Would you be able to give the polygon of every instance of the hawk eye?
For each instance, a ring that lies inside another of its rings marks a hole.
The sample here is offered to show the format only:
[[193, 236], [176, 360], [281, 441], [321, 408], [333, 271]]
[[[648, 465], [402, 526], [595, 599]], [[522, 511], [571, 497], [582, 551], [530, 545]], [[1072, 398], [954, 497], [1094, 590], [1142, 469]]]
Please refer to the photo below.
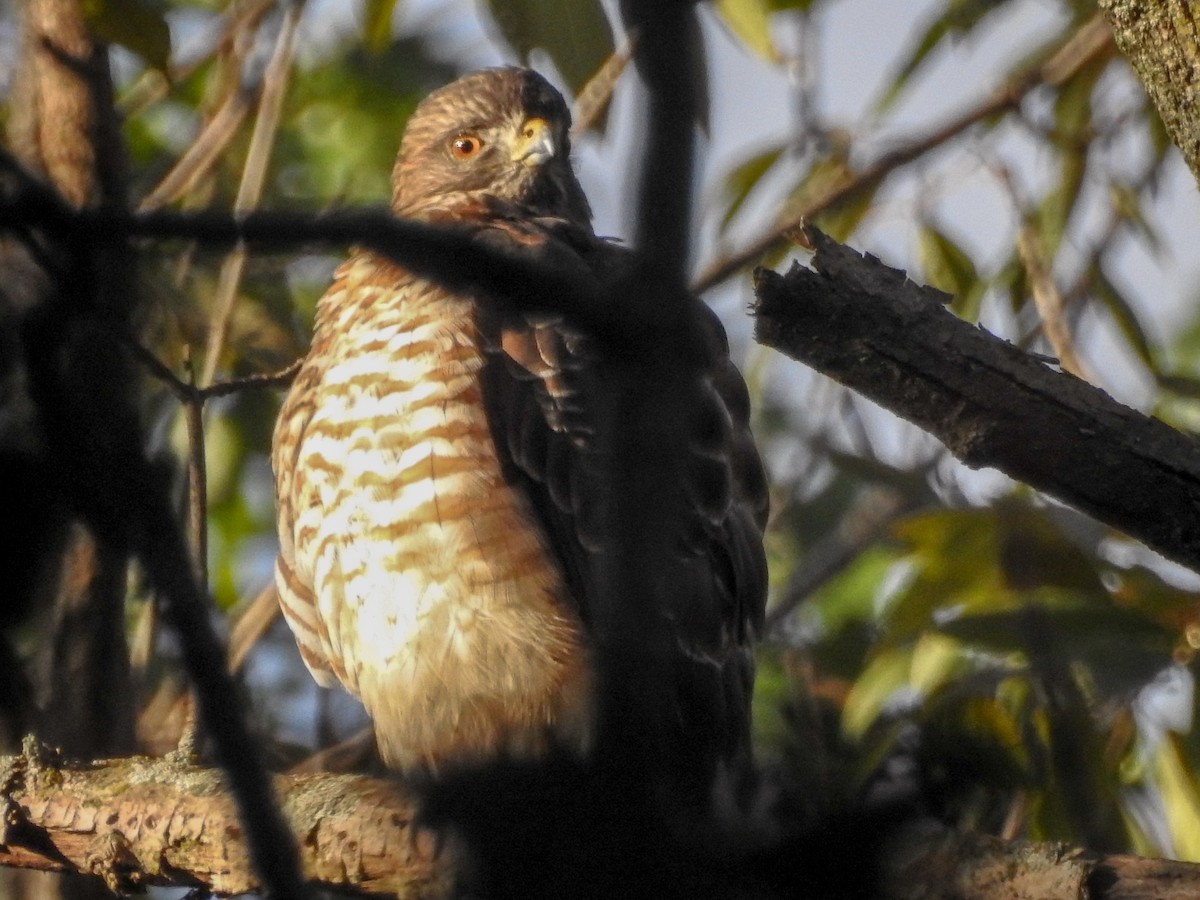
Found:
[[483, 148], [484, 144], [482, 140], [475, 135], [464, 134], [456, 137], [451, 141], [450, 152], [456, 159], [463, 160], [469, 159], [477, 155]]

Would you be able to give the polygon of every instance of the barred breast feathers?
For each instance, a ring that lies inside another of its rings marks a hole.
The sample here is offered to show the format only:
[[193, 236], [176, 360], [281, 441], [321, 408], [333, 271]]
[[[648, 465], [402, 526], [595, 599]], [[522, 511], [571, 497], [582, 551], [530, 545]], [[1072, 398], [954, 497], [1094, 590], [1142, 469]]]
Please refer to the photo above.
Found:
[[551, 740], [579, 744], [587, 733], [588, 677], [580, 627], [558, 570], [521, 496], [506, 484], [495, 452], [476, 377], [484, 362], [469, 300], [453, 297], [368, 254], [358, 254], [339, 269], [335, 283], [320, 302], [312, 350], [284, 406], [276, 432], [275, 460], [281, 520], [281, 553], [277, 580], [282, 604], [307, 664], [321, 680], [333, 675], [361, 697], [375, 719], [384, 756], [402, 768], [432, 766], [442, 757], [529, 748]]

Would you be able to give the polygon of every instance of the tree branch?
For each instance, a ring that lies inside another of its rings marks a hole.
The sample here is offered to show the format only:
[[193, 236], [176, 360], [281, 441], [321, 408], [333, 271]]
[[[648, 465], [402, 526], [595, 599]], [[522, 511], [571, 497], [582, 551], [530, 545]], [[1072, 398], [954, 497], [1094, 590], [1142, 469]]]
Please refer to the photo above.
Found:
[[1148, 93], [1174, 143], [1181, 151], [1194, 176], [1200, 180], [1200, 116], [1195, 99], [1200, 86], [1200, 27], [1193, 4], [1183, 0], [1101, 0], [1100, 5], [1111, 23], [1118, 48], [1129, 60]]
[[[130, 758], [66, 768], [40, 758], [36, 747], [28, 741], [25, 755], [0, 758], [0, 802], [6, 810], [0, 866], [92, 874], [104, 879], [111, 889], [126, 892], [148, 886], [198, 886], [222, 894], [252, 892], [262, 887], [248, 860], [232, 799], [225, 793], [220, 770], [181, 765], [168, 759]], [[356, 896], [392, 896], [405, 900], [450, 897], [464, 871], [453, 844], [435, 842], [433, 834], [415, 827], [415, 801], [398, 782], [357, 776], [323, 774], [275, 776], [275, 787], [300, 850], [304, 875], [311, 883]], [[958, 834], [932, 826], [908, 831], [884, 856], [879, 896], [895, 899], [954, 896], [968, 900], [993, 900], [1001, 884], [1006, 898], [1078, 897], [1093, 900], [1184, 900], [1200, 892], [1200, 865], [1127, 856], [1103, 856], [1057, 844], [1010, 842], [974, 834]], [[806, 865], [786, 843], [743, 859], [721, 852], [706, 860], [721, 877], [700, 881], [708, 897], [784, 897], [795, 891], [791, 867]], [[595, 873], [578, 872], [582, 888]], [[763, 875], [778, 870], [787, 876], [776, 879]]]
[[[237, 215], [258, 206], [266, 176], [267, 168], [279, 123], [283, 102], [290, 73], [296, 35], [303, 6], [303, 0], [284, 5], [280, 28], [272, 55], [264, 75], [258, 110], [237, 194], [234, 201], [234, 211]], [[245, 246], [238, 244], [224, 261], [220, 271], [204, 361], [198, 382], [206, 386], [212, 383], [225, 345], [247, 257]]]
[[1146, 543], [1161, 554], [1200, 572], [1200, 445], [1161, 422], [1121, 405], [1102, 391], [953, 316], [944, 306], [946, 294], [908, 282], [903, 273], [840, 245], [814, 229], [807, 229], [817, 251], [812, 270], [796, 265], [785, 275], [760, 269], [756, 276], [756, 338], [850, 387], [939, 438], [955, 456], [971, 468], [994, 467]]
[[24, 233], [40, 227], [68, 245], [85, 247], [132, 238], [188, 239], [209, 247], [226, 247], [242, 242], [262, 250], [288, 250], [309, 244], [339, 247], [354, 244], [377, 252], [419, 276], [428, 277], [455, 291], [484, 291], [518, 312], [556, 311], [570, 316], [599, 340], [624, 347], [638, 338], [637, 322], [629, 322], [631, 313], [650, 322], [655, 310], [637, 310], [633, 304], [609, 302], [609, 292], [573, 252], [555, 253], [562, 248], [548, 241], [546, 253], [507, 250], [487, 242], [475, 228], [430, 224], [397, 218], [385, 209], [336, 210], [324, 213], [254, 212], [235, 217], [225, 212], [181, 212], [161, 210], [134, 213], [118, 208], [74, 210], [52, 190], [29, 176], [12, 158], [0, 150], [0, 175], [8, 174], [7, 184], [0, 178], [0, 229]]
[[[199, 886], [226, 895], [262, 890], [263, 884], [251, 866], [233, 799], [226, 793], [221, 771], [178, 764], [170, 759], [135, 758], [98, 762], [78, 768], [62, 768], [39, 761], [35, 753], [0, 760], [6, 780], [0, 800], [7, 808], [0, 865], [91, 874], [102, 877], [111, 889], [125, 892], [150, 885]], [[312, 882], [365, 894], [389, 893], [406, 898], [444, 897], [449, 895], [454, 855], [445, 847], [437, 854], [430, 834], [413, 829], [414, 803], [398, 783], [357, 776], [275, 776], [275, 787], [300, 850], [304, 876]]]
[[626, 26], [637, 35], [633, 60], [647, 93], [647, 106], [644, 118], [645, 142], [642, 154], [634, 243], [649, 267], [664, 278], [682, 282], [689, 253], [696, 130], [708, 102], [699, 25], [693, 12], [694, 0], [671, 0], [655, 3], [626, 0], [620, 5]]
[[1195, 897], [1200, 889], [1200, 868], [1198, 864], [1121, 855], [1101, 855], [1055, 843], [1010, 842], [987, 836], [946, 832], [920, 835], [886, 863], [884, 894], [890, 900], [918, 900], [930, 897], [953, 897], [959, 900], [1045, 900], [1049, 898], [1077, 898], [1081, 900], [1184, 900]]

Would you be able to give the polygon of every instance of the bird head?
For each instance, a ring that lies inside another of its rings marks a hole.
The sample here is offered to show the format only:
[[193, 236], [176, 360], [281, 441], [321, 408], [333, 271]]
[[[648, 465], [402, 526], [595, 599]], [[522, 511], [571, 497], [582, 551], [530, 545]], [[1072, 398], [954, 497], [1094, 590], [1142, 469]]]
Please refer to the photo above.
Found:
[[562, 96], [540, 75], [528, 69], [505, 67], [471, 73], [430, 94], [414, 111], [406, 127], [393, 175], [393, 211], [400, 215], [422, 218], [436, 217], [472, 203], [494, 201], [517, 205], [527, 214], [561, 217], [579, 225], [590, 222], [590, 208], [570, 165], [570, 112]]

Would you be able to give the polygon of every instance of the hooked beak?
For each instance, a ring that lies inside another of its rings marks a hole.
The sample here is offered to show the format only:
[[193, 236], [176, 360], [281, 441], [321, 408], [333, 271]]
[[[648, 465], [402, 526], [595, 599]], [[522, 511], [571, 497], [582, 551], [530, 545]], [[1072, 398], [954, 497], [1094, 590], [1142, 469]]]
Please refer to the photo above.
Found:
[[554, 156], [556, 149], [552, 126], [542, 117], [533, 117], [525, 121], [522, 125], [513, 149], [512, 158], [514, 162], [519, 162], [527, 166], [534, 167], [544, 164]]

